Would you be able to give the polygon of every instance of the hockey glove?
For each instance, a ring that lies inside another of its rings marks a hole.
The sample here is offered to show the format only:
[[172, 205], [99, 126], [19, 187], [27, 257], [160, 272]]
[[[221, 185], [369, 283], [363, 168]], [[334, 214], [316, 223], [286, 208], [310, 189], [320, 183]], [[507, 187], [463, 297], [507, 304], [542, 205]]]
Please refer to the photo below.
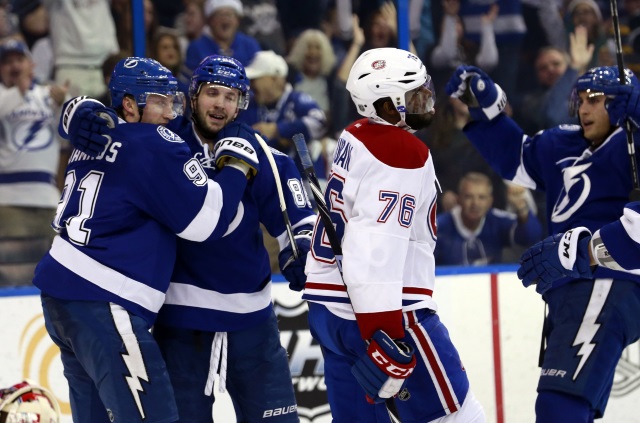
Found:
[[110, 139], [110, 129], [115, 127], [118, 123], [118, 118], [114, 110], [105, 106], [101, 103], [95, 100], [85, 97], [77, 97], [66, 102], [63, 108], [63, 115], [59, 127], [59, 132], [62, 137], [69, 140], [73, 147], [91, 157], [95, 157], [103, 152]]
[[378, 330], [370, 341], [367, 351], [351, 368], [352, 373], [365, 391], [369, 402], [380, 403], [398, 394], [407, 378], [411, 375], [416, 365], [416, 360], [413, 347], [403, 342], [392, 340], [383, 330]]
[[552, 287], [554, 282], [565, 277], [576, 278], [592, 278], [593, 276], [590, 264], [589, 253], [589, 242], [591, 238], [591, 232], [586, 227], [579, 227], [549, 237], [535, 244], [523, 253], [520, 260], [520, 265], [517, 274], [525, 287], [535, 283], [537, 292], [542, 294]]
[[294, 240], [298, 248], [298, 259], [294, 258], [292, 246], [289, 244], [279, 253], [278, 258], [280, 269], [282, 274], [289, 282], [289, 289], [296, 291], [301, 291], [304, 289], [306, 278], [305, 270], [307, 254], [310, 249], [312, 230], [303, 230], [294, 236]]
[[614, 96], [607, 100], [606, 105], [611, 125], [616, 126], [624, 126], [626, 120], [628, 119], [631, 124], [632, 131], [636, 131], [640, 126], [640, 88], [632, 85], [615, 85], [602, 88], [606, 95]]
[[235, 159], [246, 164], [249, 168], [248, 178], [255, 176], [259, 170], [259, 166], [258, 155], [262, 150], [255, 136], [255, 130], [246, 124], [234, 121], [226, 125], [218, 134], [218, 140], [214, 147], [214, 160], [217, 168], [223, 168], [230, 160]]
[[507, 102], [506, 95], [500, 86], [494, 83], [488, 75], [482, 70], [474, 66], [460, 65], [455, 71], [445, 87], [447, 94], [464, 102], [469, 108], [469, 112], [473, 120], [479, 120], [490, 121], [502, 112], [506, 106]]

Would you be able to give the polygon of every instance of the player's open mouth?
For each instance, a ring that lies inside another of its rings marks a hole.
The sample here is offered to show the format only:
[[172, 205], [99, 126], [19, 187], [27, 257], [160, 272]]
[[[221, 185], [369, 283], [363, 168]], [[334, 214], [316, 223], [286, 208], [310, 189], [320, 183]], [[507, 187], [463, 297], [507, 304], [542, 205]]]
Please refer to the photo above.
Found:
[[224, 121], [225, 117], [224, 115], [214, 114], [209, 114], [208, 117], [214, 120], [220, 120]]

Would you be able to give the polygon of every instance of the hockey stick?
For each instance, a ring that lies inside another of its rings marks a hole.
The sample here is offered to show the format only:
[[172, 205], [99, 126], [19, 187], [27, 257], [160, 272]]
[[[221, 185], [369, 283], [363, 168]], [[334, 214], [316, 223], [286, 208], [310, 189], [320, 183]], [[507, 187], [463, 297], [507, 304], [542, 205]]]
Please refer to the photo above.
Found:
[[299, 251], [294, 236], [293, 231], [288, 214], [284, 197], [278, 169], [277, 167], [269, 146], [263, 138], [258, 133], [254, 133], [256, 138], [264, 151], [274, 176], [280, 204], [280, 207], [285, 225], [286, 230], [292, 249], [293, 255], [293, 259], [297, 260], [299, 256]]
[[[314, 198], [317, 204], [318, 211], [322, 222], [325, 228], [325, 232], [329, 241], [331, 249], [334, 255], [341, 278], [346, 290], [347, 296], [349, 296], [348, 289], [343, 277], [342, 262], [343, 257], [340, 239], [333, 224], [328, 207], [325, 201], [323, 193], [315, 173], [305, 140], [303, 134], [297, 134], [293, 136], [293, 140]], [[388, 413], [392, 423], [401, 423], [397, 409], [393, 398], [388, 398], [385, 403]]]
[[[625, 128], [629, 158], [632, 176], [633, 187], [629, 197], [631, 201], [640, 201], [640, 183], [638, 177], [638, 171], [635, 153], [635, 149], [630, 120], [627, 119], [625, 123]], [[616, 45], [616, 55], [620, 84], [625, 86], [626, 82], [622, 50], [621, 38], [618, 13], [617, 0], [610, 0], [611, 13], [613, 22], [615, 43]]]

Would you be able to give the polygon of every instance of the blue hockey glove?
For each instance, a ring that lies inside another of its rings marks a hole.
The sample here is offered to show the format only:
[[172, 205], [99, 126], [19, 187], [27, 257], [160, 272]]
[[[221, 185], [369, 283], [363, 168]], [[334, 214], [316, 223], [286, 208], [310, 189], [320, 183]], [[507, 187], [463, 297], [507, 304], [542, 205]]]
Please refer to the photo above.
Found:
[[525, 287], [535, 283], [537, 292], [542, 294], [552, 287], [554, 282], [565, 277], [578, 278], [592, 278], [593, 276], [590, 264], [589, 253], [589, 242], [591, 238], [591, 232], [586, 227], [579, 227], [546, 238], [535, 244], [523, 253], [520, 259], [520, 265], [517, 274]]
[[218, 140], [214, 147], [214, 160], [217, 167], [222, 168], [231, 159], [237, 159], [250, 167], [248, 177], [252, 177], [256, 175], [259, 170], [258, 154], [263, 150], [255, 137], [256, 131], [247, 124], [234, 121], [226, 125], [217, 135]]
[[289, 282], [289, 289], [296, 291], [301, 291], [304, 289], [306, 278], [305, 270], [307, 254], [310, 249], [312, 230], [303, 230], [294, 236], [294, 240], [298, 248], [299, 255], [297, 259], [294, 258], [292, 246], [289, 244], [279, 253], [278, 258], [280, 269], [282, 274]]
[[616, 85], [603, 87], [603, 92], [607, 95], [614, 96], [607, 100], [606, 105], [611, 125], [616, 126], [625, 126], [625, 121], [628, 119], [631, 124], [632, 131], [636, 131], [640, 126], [640, 88], [632, 85]]
[[95, 100], [85, 97], [77, 97], [66, 102], [63, 107], [63, 115], [59, 127], [59, 132], [62, 137], [69, 140], [73, 147], [86, 154], [91, 157], [95, 157], [103, 152], [110, 139], [110, 129], [115, 127], [118, 123], [118, 118], [114, 110], [105, 106], [101, 103]]
[[490, 121], [502, 112], [507, 104], [507, 100], [506, 95], [500, 86], [494, 83], [488, 75], [482, 70], [474, 66], [460, 65], [455, 71], [445, 87], [447, 94], [454, 98], [458, 98], [468, 106], [471, 117], [475, 120], [481, 120]]
[[398, 394], [407, 378], [411, 375], [416, 365], [416, 360], [413, 347], [403, 342], [393, 340], [383, 330], [378, 330], [374, 334], [368, 346], [367, 352], [352, 366], [351, 371], [366, 393], [368, 402], [380, 403]]

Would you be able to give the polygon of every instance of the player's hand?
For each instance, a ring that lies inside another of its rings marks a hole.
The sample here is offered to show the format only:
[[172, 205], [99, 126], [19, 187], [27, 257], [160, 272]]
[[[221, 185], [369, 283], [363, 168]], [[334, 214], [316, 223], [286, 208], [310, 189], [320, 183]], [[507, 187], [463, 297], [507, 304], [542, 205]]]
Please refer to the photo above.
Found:
[[299, 232], [293, 237], [298, 249], [298, 259], [294, 258], [292, 246], [289, 244], [279, 253], [278, 258], [280, 268], [282, 275], [286, 278], [289, 283], [289, 289], [296, 291], [303, 291], [306, 280], [305, 270], [307, 254], [310, 249], [312, 230], [304, 230]]
[[383, 330], [378, 330], [371, 339], [366, 353], [352, 366], [351, 371], [366, 393], [368, 402], [380, 403], [398, 394], [407, 378], [411, 375], [416, 365], [416, 360], [413, 347], [403, 342], [393, 340]]
[[517, 274], [525, 287], [535, 283], [537, 292], [541, 294], [552, 288], [554, 282], [565, 277], [578, 278], [592, 278], [593, 274], [590, 265], [589, 250], [590, 232], [586, 227], [579, 227], [546, 238], [535, 244], [523, 253], [520, 259], [520, 265]]
[[256, 131], [247, 124], [234, 121], [226, 125], [217, 135], [218, 140], [214, 147], [214, 160], [216, 165], [219, 169], [223, 167], [230, 161], [237, 160], [249, 167], [247, 177], [253, 177], [259, 172], [259, 164], [258, 155], [262, 150], [260, 145], [255, 136]]
[[69, 140], [73, 147], [86, 154], [91, 157], [95, 157], [103, 152], [110, 139], [110, 133], [111, 129], [118, 125], [118, 118], [114, 110], [105, 106], [101, 103], [95, 100], [85, 97], [77, 97], [66, 102], [63, 107], [63, 111], [59, 127], [59, 134], [64, 138]]
[[482, 70], [474, 66], [460, 65], [455, 71], [445, 87], [447, 94], [454, 98], [458, 98], [468, 106], [471, 117], [475, 120], [481, 120], [490, 121], [502, 112], [507, 104], [507, 100], [506, 95], [500, 86], [494, 83], [488, 75]]
[[606, 105], [611, 125], [616, 126], [624, 126], [626, 120], [630, 121], [632, 130], [635, 131], [640, 127], [640, 88], [632, 85], [627, 84], [625, 85], [616, 85], [605, 87], [603, 93], [613, 96], [607, 100]]

